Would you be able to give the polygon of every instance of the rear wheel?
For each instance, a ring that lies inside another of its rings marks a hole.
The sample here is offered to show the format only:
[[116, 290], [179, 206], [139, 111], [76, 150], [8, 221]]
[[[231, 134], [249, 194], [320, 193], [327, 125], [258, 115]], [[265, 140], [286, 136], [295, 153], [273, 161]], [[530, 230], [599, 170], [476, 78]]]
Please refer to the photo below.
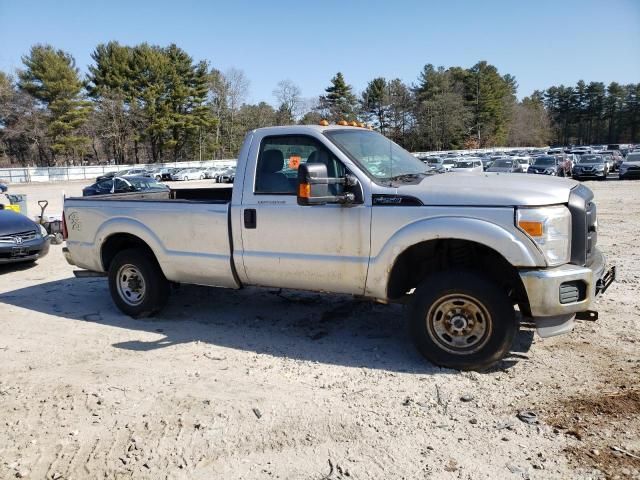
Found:
[[519, 327], [511, 301], [507, 294], [482, 275], [473, 272], [459, 271], [452, 271], [432, 275], [426, 279], [416, 288], [411, 316], [411, 328], [414, 341], [418, 349], [428, 360], [439, 366], [464, 370], [483, 370], [500, 361], [509, 351]]
[[166, 303], [169, 293], [169, 283], [162, 272], [155, 258], [144, 249], [127, 249], [117, 254], [112, 261], [109, 268], [109, 287], [112, 298], [117, 307], [124, 313], [135, 318], [150, 316], [158, 312]]

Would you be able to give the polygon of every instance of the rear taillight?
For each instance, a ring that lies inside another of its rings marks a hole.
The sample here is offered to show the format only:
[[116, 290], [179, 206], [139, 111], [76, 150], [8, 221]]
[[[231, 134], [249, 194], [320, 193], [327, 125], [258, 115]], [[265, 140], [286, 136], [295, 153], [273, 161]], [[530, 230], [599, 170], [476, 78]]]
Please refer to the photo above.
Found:
[[66, 221], [66, 216], [65, 212], [63, 212], [62, 219], [62, 231], [63, 239], [66, 240], [67, 240], [68, 236], [68, 233]]

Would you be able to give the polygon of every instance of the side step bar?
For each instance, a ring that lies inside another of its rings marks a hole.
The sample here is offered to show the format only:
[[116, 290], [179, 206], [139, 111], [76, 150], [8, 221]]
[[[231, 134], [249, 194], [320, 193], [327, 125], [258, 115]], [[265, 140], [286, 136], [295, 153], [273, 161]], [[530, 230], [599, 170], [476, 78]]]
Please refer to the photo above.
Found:
[[103, 272], [99, 272], [87, 270], [74, 270], [73, 273], [76, 278], [102, 277], [106, 277], [107, 273]]

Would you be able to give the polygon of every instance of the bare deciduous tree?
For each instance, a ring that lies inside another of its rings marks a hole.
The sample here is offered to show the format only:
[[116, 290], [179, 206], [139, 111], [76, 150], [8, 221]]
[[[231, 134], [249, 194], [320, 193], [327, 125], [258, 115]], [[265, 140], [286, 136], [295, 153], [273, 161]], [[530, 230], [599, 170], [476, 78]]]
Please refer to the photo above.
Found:
[[301, 95], [301, 89], [292, 81], [288, 79], [279, 81], [273, 92], [274, 97], [278, 100], [279, 112], [283, 113], [285, 118], [281, 118], [279, 119], [281, 123], [294, 123], [297, 119], [300, 113], [300, 106], [302, 102]]

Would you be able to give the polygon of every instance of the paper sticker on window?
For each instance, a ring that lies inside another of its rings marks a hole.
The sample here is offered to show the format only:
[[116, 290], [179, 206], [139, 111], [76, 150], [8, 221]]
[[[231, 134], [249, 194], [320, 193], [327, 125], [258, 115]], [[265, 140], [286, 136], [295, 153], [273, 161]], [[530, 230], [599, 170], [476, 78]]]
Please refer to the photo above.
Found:
[[293, 155], [295, 156], [290, 156], [288, 161], [288, 165], [290, 169], [298, 169], [299, 166], [301, 161], [301, 156], [297, 156]]

